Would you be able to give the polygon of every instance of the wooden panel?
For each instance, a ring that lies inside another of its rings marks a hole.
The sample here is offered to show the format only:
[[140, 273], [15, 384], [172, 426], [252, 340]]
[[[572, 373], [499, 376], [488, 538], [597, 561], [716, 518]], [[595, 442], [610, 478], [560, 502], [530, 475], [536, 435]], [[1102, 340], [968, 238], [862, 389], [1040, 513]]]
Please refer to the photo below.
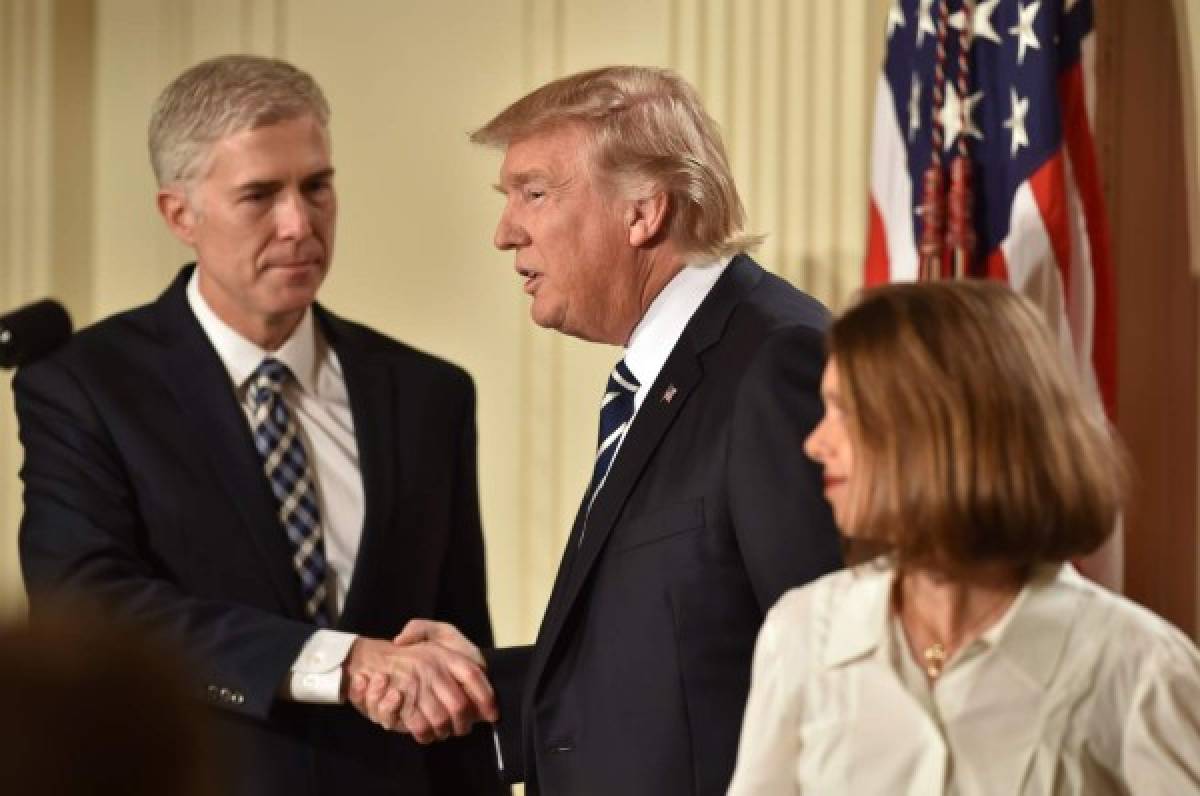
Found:
[[1151, 0], [1136, 4], [1107, 0], [1097, 5], [1099, 30], [1097, 136], [1112, 221], [1119, 305], [1119, 429], [1130, 447], [1137, 471], [1135, 492], [1125, 526], [1125, 593], [1192, 633], [1197, 631], [1196, 562], [1197, 558], [1196, 451], [1197, 427], [1197, 287], [1189, 263], [1179, 61], [1173, 35], [1163, 35], [1175, 27], [1169, 0]]
[[[1172, 0], [1176, 25], [1176, 42], [1180, 49], [1180, 72], [1182, 84], [1182, 104], [1184, 113], [1185, 157], [1188, 179], [1187, 191], [1188, 199], [1188, 229], [1193, 232], [1200, 230], [1200, 5], [1193, 0]], [[1200, 277], [1200, 246], [1192, 246], [1190, 251], [1191, 271]]]

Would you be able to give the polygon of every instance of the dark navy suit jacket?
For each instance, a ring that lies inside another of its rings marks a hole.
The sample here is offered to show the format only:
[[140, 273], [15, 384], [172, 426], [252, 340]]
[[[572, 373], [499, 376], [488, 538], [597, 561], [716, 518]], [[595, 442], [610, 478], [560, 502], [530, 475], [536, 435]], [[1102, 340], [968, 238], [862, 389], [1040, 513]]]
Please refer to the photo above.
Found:
[[[222, 767], [230, 792], [249, 794], [464, 794], [499, 790], [487, 734], [421, 749], [406, 736], [385, 733], [348, 708], [288, 703], [275, 695], [313, 627], [305, 620], [289, 548], [246, 421], [223, 365], [186, 301], [187, 267], [157, 302], [107, 319], [79, 333], [59, 353], [19, 371], [14, 384], [24, 458], [25, 510], [20, 529], [21, 558], [35, 618], [44, 594], [69, 590], [90, 594], [181, 646], [197, 668], [197, 695], [208, 702], [222, 743]], [[478, 644], [492, 641], [485, 596], [484, 553], [478, 512], [473, 385], [464, 371], [315, 307], [317, 323], [342, 364], [354, 419], [366, 504], [361, 546], [338, 630], [390, 639], [410, 618], [432, 616], [455, 624]]]
[[733, 260], [686, 327], [635, 418], [592, 509], [580, 544], [584, 511], [576, 519], [535, 645], [488, 652], [489, 670], [501, 701], [500, 737], [509, 778], [526, 780], [528, 792], [567, 796], [724, 794], [732, 775], [756, 636], [766, 611], [784, 592], [841, 566], [840, 544], [822, 488], [821, 471], [802, 451], [803, 441], [822, 416], [819, 392], [827, 311], [818, 303], [742, 255]]

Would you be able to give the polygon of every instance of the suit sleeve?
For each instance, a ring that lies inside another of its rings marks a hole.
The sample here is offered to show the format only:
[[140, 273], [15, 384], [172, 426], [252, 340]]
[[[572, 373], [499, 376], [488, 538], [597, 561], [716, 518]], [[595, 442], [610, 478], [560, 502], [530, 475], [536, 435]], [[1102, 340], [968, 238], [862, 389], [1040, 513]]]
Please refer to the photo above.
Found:
[[66, 593], [96, 599], [179, 647], [196, 667], [203, 682], [200, 695], [218, 707], [257, 717], [266, 717], [279, 687], [313, 627], [245, 606], [188, 595], [175, 585], [154, 553], [154, 531], [143, 521], [125, 462], [83, 386], [60, 360], [48, 360], [20, 371], [14, 381], [15, 403], [25, 457], [21, 475], [24, 485], [24, 510], [19, 529], [20, 558], [34, 618], [46, 600]]
[[[450, 537], [439, 590], [436, 618], [454, 625], [480, 648], [491, 648], [494, 643], [487, 603], [485, 552], [480, 517], [477, 476], [477, 441], [474, 388], [469, 376], [462, 373], [463, 408], [458, 420], [454, 478], [452, 496]], [[502, 782], [496, 765], [490, 724], [480, 723], [469, 736], [432, 745], [427, 752], [436, 791], [447, 796], [466, 793], [479, 794], [508, 794], [509, 790]]]
[[747, 370], [738, 393], [731, 430], [728, 481], [733, 524], [748, 573], [764, 614], [788, 589], [805, 584], [842, 566], [841, 546], [828, 503], [824, 500], [821, 469], [803, 453], [803, 443], [823, 415], [818, 389], [824, 363], [822, 337], [816, 328], [794, 325], [777, 331], [761, 346]]
[[501, 769], [500, 773], [505, 782], [514, 783], [525, 782], [523, 716], [524, 687], [533, 652], [534, 646], [522, 646], [484, 651], [489, 678], [495, 690], [501, 719], [494, 725], [495, 742], [499, 749]]
[[456, 424], [454, 474], [451, 498], [449, 542], [437, 599], [437, 618], [454, 625], [478, 647], [492, 647], [493, 637], [487, 602], [486, 563], [478, 494], [477, 461], [477, 442], [474, 389], [469, 376], [463, 373], [461, 408]]

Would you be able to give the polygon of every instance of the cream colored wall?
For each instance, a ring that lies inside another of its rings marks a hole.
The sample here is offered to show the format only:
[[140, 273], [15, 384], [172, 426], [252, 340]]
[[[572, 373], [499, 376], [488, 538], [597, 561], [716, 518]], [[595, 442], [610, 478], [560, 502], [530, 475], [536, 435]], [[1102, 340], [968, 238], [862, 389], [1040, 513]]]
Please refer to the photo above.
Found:
[[[59, 0], [0, 0], [0, 312], [51, 292], [76, 305], [82, 304], [89, 279], [79, 257], [87, 243], [87, 224], [81, 211], [88, 192], [89, 179], [73, 180], [70, 171], [87, 168], [88, 158], [78, 145], [89, 128], [77, 115], [88, 103], [69, 89], [81, 71], [80, 57], [87, 58], [88, 48], [79, 41], [83, 32], [90, 36], [90, 15], [85, 12], [66, 19]], [[25, 606], [14, 542], [20, 497], [16, 476], [21, 457], [16, 438], [9, 373], [0, 374], [0, 620], [20, 614]], [[81, 263], [73, 270], [63, 264], [69, 262]]]
[[[46, 90], [16, 71], [15, 65], [39, 61], [42, 55], [36, 38], [31, 40], [20, 35], [29, 30], [40, 30], [45, 23], [37, 17], [36, 9], [6, 1], [0, 7], [0, 105], [0, 284], [0, 306], [23, 301], [45, 288], [45, 281], [27, 265], [39, 254], [39, 243], [31, 241], [30, 236], [44, 241], [45, 235], [26, 235], [26, 210], [35, 200], [35, 185], [46, 172], [25, 155], [36, 144], [38, 128], [44, 118], [29, 98]], [[0, 385], [0, 500], [4, 552], [0, 556], [0, 607], [6, 615], [18, 604], [20, 589], [11, 529], [15, 521], [19, 495], [14, 475], [19, 464], [19, 456], [12, 442], [15, 436], [9, 377], [5, 374]]]
[[[464, 365], [476, 378], [479, 394], [481, 492], [489, 558], [491, 601], [501, 643], [532, 640], [593, 455], [596, 397], [618, 351], [584, 344], [533, 327], [509, 257], [489, 244], [500, 201], [491, 190], [500, 157], [467, 145], [466, 133], [519, 94], [560, 74], [607, 63], [632, 62], [675, 66], [698, 86], [726, 134], [753, 228], [771, 235], [759, 254], [763, 263], [834, 304], [857, 284], [862, 251], [870, 101], [882, 40], [883, 0], [840, 2], [789, 0], [451, 0], [423, 3], [382, 0], [95, 0], [0, 0], [0, 123], [18, 132], [0, 141], [5, 206], [0, 207], [0, 310], [49, 291], [66, 297], [77, 319], [90, 320], [155, 297], [188, 254], [165, 233], [152, 208], [153, 185], [144, 150], [144, 127], [152, 98], [173, 75], [199, 58], [235, 50], [281, 55], [314, 73], [331, 99], [341, 212], [335, 268], [321, 298], [331, 308]], [[14, 553], [19, 494], [15, 474], [20, 461], [7, 389], [0, 405], [0, 611], [17, 612], [23, 607]], [[76, 205], [66, 259], [56, 260], [52, 242], [64, 219], [44, 193], [47, 184]], [[77, 52], [79, 27], [90, 30], [94, 56], [85, 75], [51, 66], [56, 53]], [[77, 103], [54, 107], [53, 76], [81, 91], [95, 113], [81, 129]], [[38, 142], [49, 127], [87, 132], [83, 147], [48, 150]], [[61, 169], [74, 156], [78, 169]], [[70, 187], [85, 186], [81, 200]]]

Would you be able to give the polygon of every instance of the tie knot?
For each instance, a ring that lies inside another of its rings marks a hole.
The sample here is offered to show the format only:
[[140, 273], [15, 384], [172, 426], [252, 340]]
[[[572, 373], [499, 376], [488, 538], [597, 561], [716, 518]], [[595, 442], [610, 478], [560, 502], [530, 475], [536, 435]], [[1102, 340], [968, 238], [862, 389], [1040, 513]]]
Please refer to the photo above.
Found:
[[639, 389], [640, 385], [622, 358], [617, 364], [610, 375], [606, 390], [606, 402], [611, 399], [609, 394], [624, 394], [633, 395]]
[[260, 405], [266, 402], [272, 397], [280, 394], [284, 382], [290, 375], [290, 371], [286, 364], [272, 357], [267, 357], [259, 365], [252, 374], [251, 381], [251, 397], [255, 405]]

